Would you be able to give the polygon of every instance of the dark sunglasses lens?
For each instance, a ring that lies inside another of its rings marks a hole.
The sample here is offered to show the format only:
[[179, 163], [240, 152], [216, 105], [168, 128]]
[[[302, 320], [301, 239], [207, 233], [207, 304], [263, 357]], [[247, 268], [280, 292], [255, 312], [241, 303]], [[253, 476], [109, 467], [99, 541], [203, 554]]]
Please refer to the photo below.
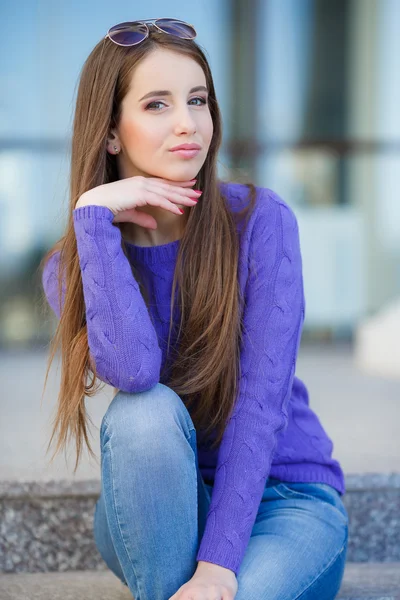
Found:
[[117, 25], [111, 28], [109, 32], [109, 37], [115, 42], [120, 45], [130, 46], [138, 43], [142, 41], [146, 37], [147, 29], [145, 25], [141, 24], [137, 24], [126, 22]]
[[171, 19], [157, 19], [156, 22], [157, 26], [161, 28], [165, 32], [170, 34], [192, 39], [192, 38], [196, 37], [196, 32], [193, 27], [188, 24], [184, 22]]

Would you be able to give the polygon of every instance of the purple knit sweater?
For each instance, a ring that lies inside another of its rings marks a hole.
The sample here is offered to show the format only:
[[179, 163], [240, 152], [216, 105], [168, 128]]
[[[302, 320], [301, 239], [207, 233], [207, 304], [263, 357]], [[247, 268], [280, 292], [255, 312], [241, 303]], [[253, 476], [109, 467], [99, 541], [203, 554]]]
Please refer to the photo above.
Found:
[[[238, 573], [250, 536], [268, 476], [288, 482], [319, 482], [329, 484], [343, 494], [345, 490], [344, 476], [339, 463], [332, 458], [333, 444], [309, 404], [307, 388], [294, 374], [304, 318], [305, 305], [298, 224], [294, 212], [277, 194], [266, 188], [257, 187], [256, 207], [241, 238], [238, 271], [239, 283], [244, 294], [244, 339], [241, 351], [241, 375], [234, 413], [228, 423], [221, 445], [213, 452], [202, 446], [198, 446], [199, 467], [204, 478], [215, 481], [204, 533], [196, 559], [221, 565]], [[160, 381], [160, 370], [165, 361], [168, 337], [172, 281], [180, 240], [154, 247], [142, 247], [127, 243], [129, 257], [144, 276], [151, 300], [151, 310], [148, 311], [121, 245], [121, 231], [113, 223], [114, 215], [110, 209], [94, 204], [74, 209], [73, 216], [86, 310], [89, 349], [101, 380], [121, 390], [132, 393], [148, 390]], [[59, 255], [55, 254], [48, 263], [43, 275], [43, 287], [50, 305], [59, 319], [60, 315], [56, 283]], [[247, 202], [248, 188], [241, 184], [221, 182], [220, 186], [232, 211], [240, 210]]]

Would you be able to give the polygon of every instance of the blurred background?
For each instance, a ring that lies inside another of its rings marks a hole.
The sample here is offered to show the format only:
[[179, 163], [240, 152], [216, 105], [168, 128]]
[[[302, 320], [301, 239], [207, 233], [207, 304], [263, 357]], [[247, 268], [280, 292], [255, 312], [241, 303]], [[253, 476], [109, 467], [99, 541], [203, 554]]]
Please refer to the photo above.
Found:
[[[400, 359], [400, 203], [398, 181], [400, 170], [400, 35], [400, 0], [220, 0], [176, 1], [88, 0], [84, 1], [20, 0], [15, 3], [1, 3], [2, 35], [0, 39], [2, 92], [0, 108], [0, 481], [99, 479], [99, 466], [85, 456], [75, 476], [62, 457], [47, 466], [45, 452], [57, 398], [60, 375], [54, 361], [43, 402], [41, 401], [50, 340], [55, 330], [56, 318], [45, 303], [38, 266], [43, 254], [63, 235], [68, 209], [68, 182], [72, 120], [80, 71], [89, 52], [113, 24], [134, 19], [173, 16], [196, 25], [198, 40], [210, 61], [223, 118], [224, 141], [219, 164], [221, 177], [238, 175], [277, 192], [296, 212], [300, 229], [306, 301], [306, 315], [297, 371], [309, 389], [311, 404], [334, 443], [334, 454], [347, 474], [400, 472], [399, 399]], [[98, 427], [112, 395], [108, 386], [86, 404], [93, 423], [93, 447], [98, 452]]]

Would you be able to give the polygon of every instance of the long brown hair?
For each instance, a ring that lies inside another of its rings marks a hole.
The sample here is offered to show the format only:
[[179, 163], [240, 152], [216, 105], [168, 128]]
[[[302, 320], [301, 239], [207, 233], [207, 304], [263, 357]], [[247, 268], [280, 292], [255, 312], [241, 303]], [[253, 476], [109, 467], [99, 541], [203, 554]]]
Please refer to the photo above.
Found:
[[[81, 455], [83, 438], [91, 456], [96, 459], [88, 438], [85, 396], [93, 397], [99, 388], [95, 365], [90, 361], [83, 289], [73, 221], [73, 211], [80, 196], [89, 189], [118, 180], [116, 158], [106, 151], [106, 141], [112, 127], [118, 128], [122, 101], [128, 91], [133, 70], [148, 53], [157, 48], [169, 49], [191, 57], [203, 68], [209, 92], [209, 108], [213, 123], [213, 135], [206, 160], [197, 176], [197, 188], [204, 191], [194, 213], [190, 211], [180, 245], [173, 281], [171, 315], [177, 286], [181, 319], [179, 329], [179, 350], [174, 359], [168, 381], [160, 381], [170, 387], [181, 397], [189, 411], [197, 431], [208, 441], [217, 434], [210, 447], [219, 446], [237, 394], [240, 371], [240, 347], [242, 336], [241, 301], [238, 278], [239, 240], [237, 222], [246, 215], [246, 225], [256, 200], [256, 188], [249, 182], [251, 202], [241, 211], [233, 213], [219, 185], [222, 180], [217, 177], [217, 157], [222, 139], [222, 123], [209, 64], [201, 48], [192, 40], [186, 40], [151, 30], [149, 37], [138, 46], [120, 47], [105, 38], [99, 42], [85, 61], [80, 77], [73, 126], [71, 158], [69, 215], [65, 233], [44, 256], [39, 267], [43, 270], [52, 255], [59, 251], [58, 296], [60, 300], [65, 285], [65, 298], [57, 328], [51, 343], [44, 389], [55, 353], [60, 347], [61, 361], [61, 382], [52, 434], [47, 449], [51, 446], [54, 436], [58, 436], [57, 446], [51, 460], [66, 446], [70, 437], [75, 438], [76, 448], [75, 474]], [[132, 273], [141, 287], [147, 306], [148, 299], [135, 265], [131, 264]], [[127, 257], [126, 246], [122, 238], [122, 249]], [[90, 370], [93, 376], [88, 385], [87, 378]]]

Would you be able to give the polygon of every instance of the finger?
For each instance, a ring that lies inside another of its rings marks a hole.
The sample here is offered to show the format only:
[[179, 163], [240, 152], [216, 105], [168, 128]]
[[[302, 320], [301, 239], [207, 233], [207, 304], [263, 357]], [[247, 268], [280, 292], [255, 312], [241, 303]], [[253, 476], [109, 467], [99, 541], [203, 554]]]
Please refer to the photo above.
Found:
[[171, 188], [165, 188], [155, 185], [151, 185], [147, 188], [151, 191], [158, 194], [162, 197], [167, 199], [172, 202], [175, 202], [179, 204], [184, 204], [188, 206], [193, 206], [197, 204], [197, 200], [199, 199], [199, 195], [194, 193], [187, 190], [183, 191]]
[[132, 210], [128, 209], [117, 214], [113, 220], [113, 223], [122, 222], [131, 222], [136, 224], [142, 227], [152, 229], [157, 229], [157, 223], [155, 219], [150, 215], [146, 213], [133, 209]]
[[152, 229], [157, 229], [157, 221], [150, 215], [139, 210], [135, 210], [135, 214], [128, 220], [142, 227]]
[[157, 182], [149, 182], [146, 187], [153, 189], [155, 188], [159, 190], [171, 191], [175, 193], [181, 194], [185, 197], [193, 198], [198, 199], [199, 196], [196, 191], [191, 188], [185, 188], [169, 184]]
[[[160, 207], [179, 215], [183, 215], [180, 210], [174, 203], [167, 199], [154, 192], [146, 190], [146, 191], [143, 197], [147, 204]], [[178, 203], [183, 203], [179, 201]]]

